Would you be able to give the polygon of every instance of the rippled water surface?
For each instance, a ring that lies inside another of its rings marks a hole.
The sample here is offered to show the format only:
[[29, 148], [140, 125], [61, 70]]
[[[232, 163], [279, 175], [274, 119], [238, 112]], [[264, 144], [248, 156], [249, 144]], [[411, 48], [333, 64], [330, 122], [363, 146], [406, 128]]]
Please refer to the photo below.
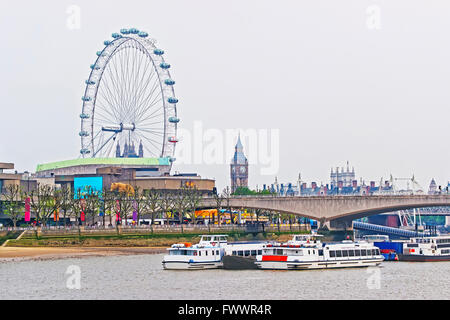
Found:
[[[281, 271], [259, 270], [232, 271], [226, 270], [174, 271], [163, 270], [161, 262], [163, 255], [137, 255], [131, 256], [99, 257], [38, 261], [0, 262], [0, 299], [448, 299], [450, 295], [450, 262], [419, 263], [403, 262], [384, 262], [380, 268], [373, 268], [302, 271]], [[81, 269], [81, 289], [68, 289], [66, 284], [69, 277], [66, 273], [67, 268], [74, 265]]]

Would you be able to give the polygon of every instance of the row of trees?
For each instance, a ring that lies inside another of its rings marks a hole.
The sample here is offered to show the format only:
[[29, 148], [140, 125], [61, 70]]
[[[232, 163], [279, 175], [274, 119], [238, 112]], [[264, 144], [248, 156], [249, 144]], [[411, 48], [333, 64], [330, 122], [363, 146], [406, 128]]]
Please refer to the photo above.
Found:
[[[62, 218], [65, 228], [68, 218], [73, 218], [77, 221], [84, 220], [82, 224], [93, 224], [101, 217], [104, 225], [112, 225], [114, 220], [118, 226], [121, 221], [127, 222], [132, 216], [138, 223], [144, 215], [151, 217], [151, 225], [152, 231], [155, 219], [169, 217], [179, 222], [183, 231], [184, 218], [189, 218], [194, 225], [197, 221], [195, 213], [198, 208], [202, 195], [196, 187], [190, 187], [186, 186], [174, 191], [165, 191], [152, 189], [144, 190], [137, 188], [131, 191], [112, 191], [105, 189], [99, 192], [90, 189], [73, 191], [69, 186], [57, 188], [47, 185], [39, 185], [34, 190], [27, 192], [17, 185], [7, 185], [3, 194], [3, 202], [2, 211], [11, 218], [14, 228], [25, 215], [25, 203], [28, 199], [31, 211], [38, 225], [46, 226], [51, 219]], [[222, 192], [213, 194], [217, 211], [217, 220], [214, 214], [209, 219], [212, 224], [221, 223], [223, 217], [222, 208], [229, 212], [232, 223], [237, 222], [236, 215], [231, 209], [230, 203], [231, 191], [227, 186]], [[256, 220], [262, 215], [268, 216], [269, 221], [288, 221], [290, 225], [298, 219], [291, 215], [255, 210]]]

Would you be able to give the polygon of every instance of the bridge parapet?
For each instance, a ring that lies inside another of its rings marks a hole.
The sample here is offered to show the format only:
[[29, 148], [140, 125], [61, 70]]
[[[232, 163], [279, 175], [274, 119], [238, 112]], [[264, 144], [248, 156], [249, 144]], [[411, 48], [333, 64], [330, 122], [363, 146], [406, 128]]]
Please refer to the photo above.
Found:
[[[291, 197], [282, 197], [269, 195], [267, 196], [236, 196], [229, 198], [229, 206], [232, 208], [239, 208], [258, 209], [298, 215], [323, 222], [335, 220], [351, 220], [381, 213], [414, 208], [450, 206], [450, 195], [381, 195], [359, 196], [317, 196], [305, 197], [301, 196]], [[209, 207], [214, 208], [216, 205], [214, 198], [202, 198], [200, 205], [202, 207]], [[227, 200], [222, 200], [222, 207], [227, 207]]]

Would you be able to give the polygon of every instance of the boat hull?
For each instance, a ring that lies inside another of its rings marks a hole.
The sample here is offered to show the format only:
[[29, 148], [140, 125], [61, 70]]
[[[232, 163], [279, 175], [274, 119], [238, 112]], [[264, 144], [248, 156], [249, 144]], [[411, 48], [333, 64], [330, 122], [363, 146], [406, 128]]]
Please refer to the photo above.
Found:
[[300, 262], [278, 261], [264, 261], [256, 263], [258, 268], [262, 269], [283, 270], [300, 270], [319, 269], [348, 268], [367, 267], [371, 267], [378, 266], [384, 259], [372, 259], [370, 260], [338, 261], [322, 261]]
[[400, 254], [398, 255], [399, 261], [421, 262], [431, 262], [446, 261], [450, 261], [450, 255], [446, 256], [430, 255], [424, 255]]
[[251, 256], [249, 257], [238, 256], [230, 255], [226, 255], [222, 257], [223, 265], [223, 269], [234, 270], [259, 269], [258, 268], [255, 262], [256, 262], [256, 258]]
[[202, 262], [196, 262], [174, 261], [163, 261], [163, 268], [167, 270], [194, 270], [215, 269], [222, 268], [223, 266], [222, 262], [220, 261]]

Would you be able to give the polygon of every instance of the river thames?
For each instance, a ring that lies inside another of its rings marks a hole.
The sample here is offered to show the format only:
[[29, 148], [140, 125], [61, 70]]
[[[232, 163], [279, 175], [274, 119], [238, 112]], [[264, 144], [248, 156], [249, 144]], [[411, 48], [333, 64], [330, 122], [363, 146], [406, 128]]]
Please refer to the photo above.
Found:
[[[222, 270], [176, 271], [163, 270], [161, 262], [163, 254], [143, 255], [72, 258], [68, 259], [46, 260], [0, 261], [0, 299], [183, 299], [195, 300], [200, 299], [237, 299], [385, 299], [448, 299], [450, 295], [450, 262], [421, 263], [401, 262], [385, 262], [378, 268], [295, 271], [246, 270], [240, 271]], [[70, 281], [71, 274], [66, 274], [66, 270], [80, 270], [80, 289], [71, 288]]]

